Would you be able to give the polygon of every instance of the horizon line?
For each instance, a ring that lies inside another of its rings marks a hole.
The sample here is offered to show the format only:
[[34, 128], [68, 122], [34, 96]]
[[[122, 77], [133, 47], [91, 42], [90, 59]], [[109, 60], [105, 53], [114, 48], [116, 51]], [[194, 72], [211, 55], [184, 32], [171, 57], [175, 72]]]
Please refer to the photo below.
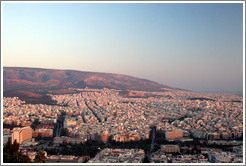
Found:
[[[75, 69], [61, 69], [53, 68], [37, 67], [28, 67], [12, 66], [1, 66], [4, 68], [2, 69], [7, 68], [24, 68], [35, 69], [52, 70], [60, 70], [75, 71], [84, 72], [95, 73], [110, 74], [123, 75], [133, 77], [140, 79], [151, 81], [150, 79], [142, 78], [135, 76], [133, 76], [125, 74], [114, 73], [108, 72], [103, 72], [91, 71]], [[206, 90], [193, 90], [187, 89], [176, 87], [170, 86], [162, 83], [156, 82], [158, 81], [154, 81], [152, 82], [154, 82], [171, 87], [171, 88], [180, 90], [185, 91], [195, 92], [200, 93], [214, 93], [225, 94], [229, 94], [242, 95], [245, 93], [242, 91], [222, 91]]]

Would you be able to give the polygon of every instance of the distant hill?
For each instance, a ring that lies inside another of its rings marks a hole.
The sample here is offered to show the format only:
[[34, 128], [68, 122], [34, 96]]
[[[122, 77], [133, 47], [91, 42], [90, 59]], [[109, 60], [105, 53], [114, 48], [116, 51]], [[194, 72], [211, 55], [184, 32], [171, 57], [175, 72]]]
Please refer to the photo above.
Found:
[[22, 101], [23, 99], [26, 103], [39, 104], [46, 104], [51, 105], [56, 104], [56, 101], [52, 100], [50, 96], [45, 94], [34, 93], [29, 91], [23, 90], [10, 90], [8, 91], [4, 91], [3, 93], [4, 97], [19, 97]]
[[[152, 91], [165, 91], [162, 89], [172, 89], [171, 87], [152, 81], [135, 77], [125, 75], [117, 74], [104, 73], [94, 72], [89, 72], [70, 70], [63, 70], [47, 69], [35, 68], [13, 67], [3, 67], [3, 82], [4, 96], [14, 96], [16, 91], [16, 95], [20, 96], [20, 94], [30, 96], [34, 96], [38, 97], [38, 94], [46, 94], [52, 92], [73, 92], [67, 88], [86, 88], [84, 87], [93, 88], [99, 88], [97, 89], [105, 88], [123, 90], [129, 90]], [[25, 93], [20, 93], [20, 90], [25, 90]]]

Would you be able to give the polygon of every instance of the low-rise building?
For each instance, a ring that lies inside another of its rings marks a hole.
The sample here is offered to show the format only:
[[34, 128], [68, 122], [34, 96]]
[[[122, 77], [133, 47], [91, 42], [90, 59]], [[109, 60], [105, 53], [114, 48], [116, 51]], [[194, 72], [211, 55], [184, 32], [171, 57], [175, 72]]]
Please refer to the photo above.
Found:
[[180, 153], [180, 149], [179, 145], [161, 145], [161, 152], [168, 153]]

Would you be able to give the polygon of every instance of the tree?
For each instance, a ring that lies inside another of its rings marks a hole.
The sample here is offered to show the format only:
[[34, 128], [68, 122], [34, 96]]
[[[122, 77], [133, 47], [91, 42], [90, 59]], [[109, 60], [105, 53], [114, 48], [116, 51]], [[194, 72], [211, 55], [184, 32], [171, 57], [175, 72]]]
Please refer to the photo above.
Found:
[[17, 143], [16, 139], [13, 144], [11, 142], [10, 138], [9, 138], [7, 143], [4, 145], [3, 150], [3, 162], [6, 163], [30, 163], [31, 161], [31, 159], [26, 155], [21, 152], [19, 152], [19, 143]]
[[40, 124], [39, 119], [35, 119], [33, 123], [31, 124], [31, 128], [36, 129], [36, 127]]
[[45, 154], [43, 150], [39, 150], [36, 156], [35, 157], [34, 162], [40, 163], [44, 163], [45, 162], [44, 158], [45, 160]]

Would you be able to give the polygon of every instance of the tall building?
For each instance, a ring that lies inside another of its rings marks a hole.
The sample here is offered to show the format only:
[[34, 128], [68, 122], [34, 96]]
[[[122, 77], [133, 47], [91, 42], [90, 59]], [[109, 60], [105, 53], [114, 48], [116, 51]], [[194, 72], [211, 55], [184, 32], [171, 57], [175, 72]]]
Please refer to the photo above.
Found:
[[32, 138], [32, 128], [28, 126], [29, 127], [18, 128], [14, 128], [12, 134], [12, 144], [16, 139], [17, 143], [18, 143], [22, 144], [21, 143]]

